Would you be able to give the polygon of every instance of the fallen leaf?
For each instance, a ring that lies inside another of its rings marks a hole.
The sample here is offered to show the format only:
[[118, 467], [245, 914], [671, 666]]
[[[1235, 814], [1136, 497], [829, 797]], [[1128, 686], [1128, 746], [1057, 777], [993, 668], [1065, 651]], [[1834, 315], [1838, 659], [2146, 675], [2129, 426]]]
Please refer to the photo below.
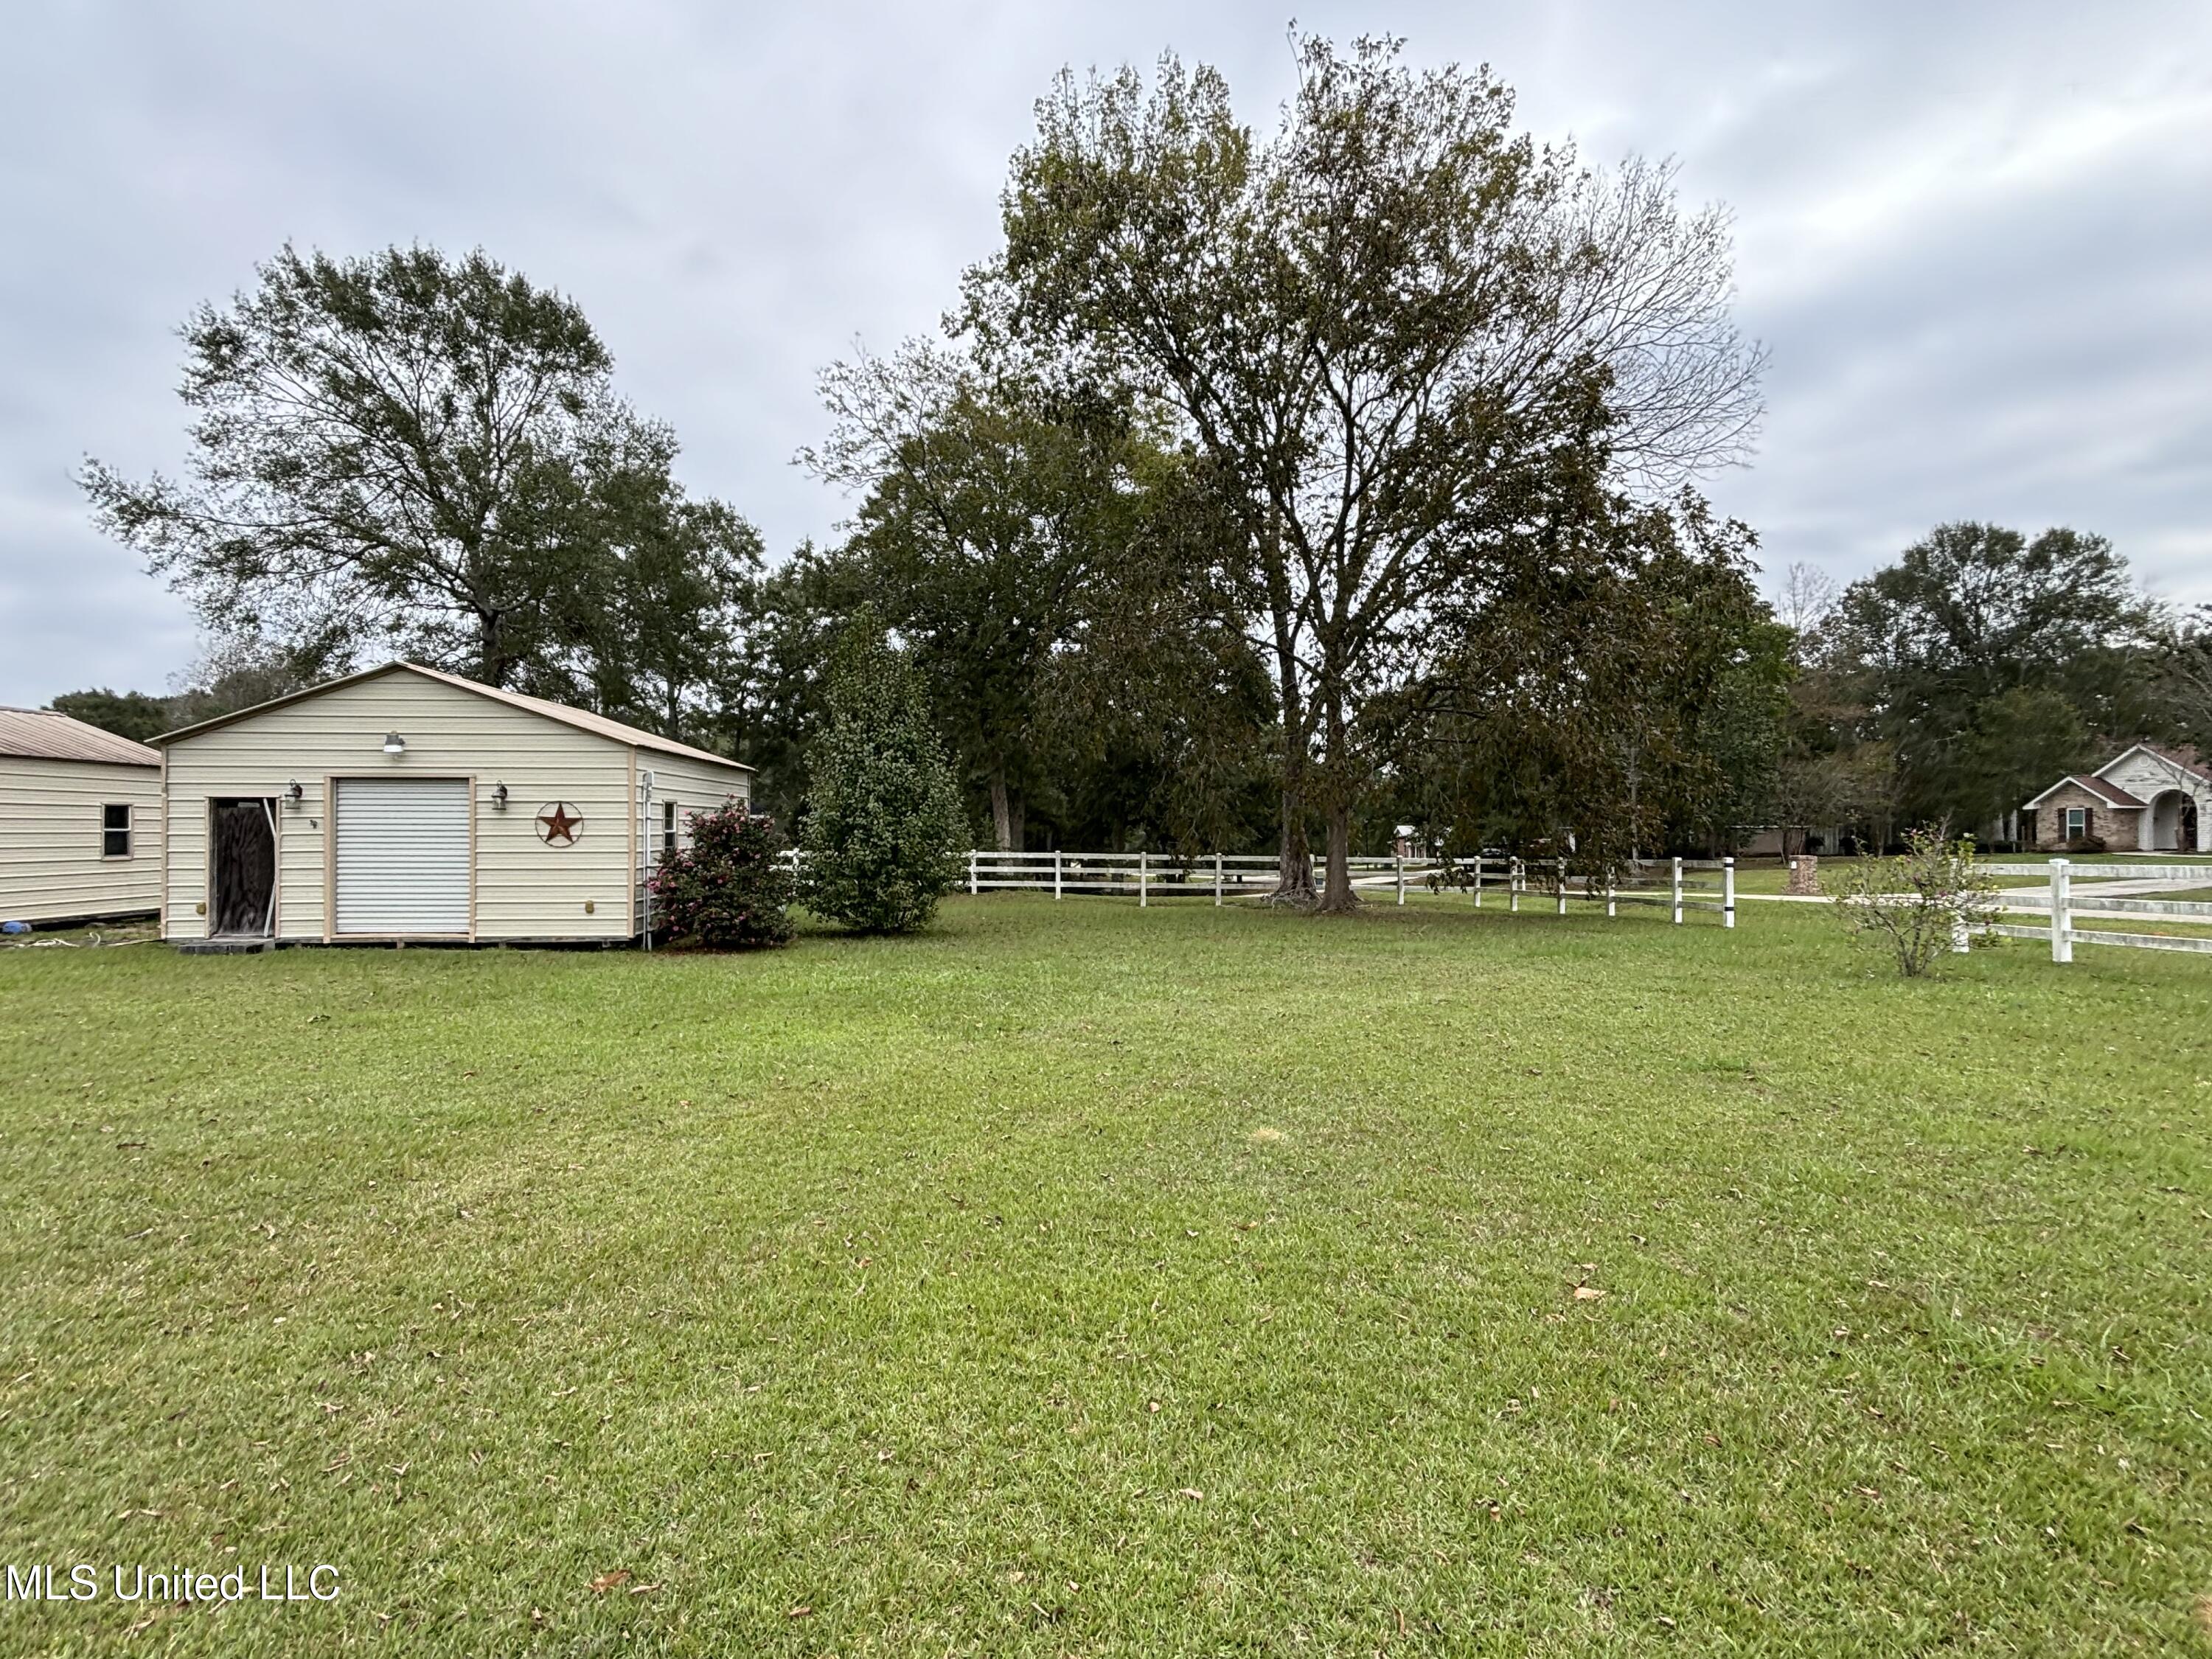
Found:
[[787, 1617], [795, 1620], [811, 1616], [812, 1610], [810, 1605], [802, 1604], [793, 1607], [787, 1613]]
[[590, 1582], [589, 1588], [592, 1592], [602, 1595], [628, 1581], [633, 1576], [629, 1570], [616, 1570], [601, 1574]]
[[634, 1596], [644, 1595], [663, 1587], [660, 1581], [638, 1584], [629, 1587], [627, 1593]]
[[1198, 1501], [1203, 1501], [1205, 1495], [1201, 1490], [1187, 1487], [1180, 1490], [1182, 1495], [1188, 1498]]
[[1601, 1289], [1585, 1285], [1577, 1285], [1572, 1291], [1573, 1299], [1579, 1302], [1593, 1301], [1603, 1298], [1607, 1292]]

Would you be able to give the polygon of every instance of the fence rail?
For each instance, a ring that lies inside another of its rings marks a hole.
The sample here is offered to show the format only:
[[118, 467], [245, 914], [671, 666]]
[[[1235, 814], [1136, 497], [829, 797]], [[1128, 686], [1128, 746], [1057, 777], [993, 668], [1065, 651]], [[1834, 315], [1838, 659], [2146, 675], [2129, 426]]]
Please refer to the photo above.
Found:
[[[2008, 909], [2049, 909], [2048, 925], [1993, 924], [1990, 931], [2006, 937], [2048, 941], [2053, 963], [2070, 963], [2075, 943], [2186, 952], [2212, 953], [2212, 936], [2144, 933], [2077, 927], [2076, 915], [2139, 915], [2212, 924], [2212, 904], [2087, 894], [2077, 905], [2072, 885], [2079, 870], [2066, 859], [2053, 859], [2045, 866], [1977, 865], [1978, 871], [1992, 874], [2042, 874], [2048, 879], [2047, 891], [2040, 895], [2015, 890], [2001, 895], [2000, 901]], [[2202, 866], [2087, 866], [2100, 877], [2110, 869], [2112, 879], [2212, 881], [2212, 872]]]
[[[1578, 890], [1565, 861], [1486, 854], [1468, 859], [1356, 857], [1347, 860], [1354, 889], [1391, 890], [1401, 906], [1411, 890], [1468, 890], [1476, 908], [1501, 896], [1510, 911], [1518, 913], [1524, 900], [1549, 901], [1555, 915], [1565, 915], [1570, 899], [1603, 904], [1609, 917], [1624, 903], [1664, 907], [1677, 925], [1689, 910], [1717, 913], [1726, 928], [1735, 926], [1735, 860], [1678, 860], [1638, 862], [1626, 878]], [[973, 849], [965, 857], [965, 885], [971, 895], [996, 890], [1049, 891], [1055, 896], [1134, 895], [1142, 908], [1157, 898], [1207, 897], [1222, 905], [1229, 897], [1271, 892], [1276, 886], [1279, 860], [1273, 854], [1214, 854], [1180, 859], [1150, 853], [1021, 852]], [[1690, 878], [1717, 874], [1718, 883], [1708, 884]]]
[[[2097, 880], [2164, 880], [2192, 881], [2212, 886], [2212, 862], [2183, 865], [2112, 864], [2071, 866], [2075, 878]], [[1979, 873], [2004, 877], [2048, 876], [2050, 864], [2071, 861], [2055, 859], [2045, 863], [1976, 861], [1975, 869]]]

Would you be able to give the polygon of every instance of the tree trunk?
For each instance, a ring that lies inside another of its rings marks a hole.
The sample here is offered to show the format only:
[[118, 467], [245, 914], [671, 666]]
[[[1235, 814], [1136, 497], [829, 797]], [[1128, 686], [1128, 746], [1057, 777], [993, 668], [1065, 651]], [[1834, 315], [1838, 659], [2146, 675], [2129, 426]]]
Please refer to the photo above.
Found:
[[1349, 869], [1350, 810], [1348, 799], [1336, 799], [1328, 806], [1324, 887], [1317, 909], [1323, 914], [1347, 914], [1360, 908], [1361, 902], [1352, 884]]
[[1000, 851], [1017, 850], [1013, 838], [1013, 810], [1004, 772], [994, 772], [990, 782], [990, 794], [996, 847]]
[[[1282, 793], [1278, 886], [1266, 899], [1270, 903], [1310, 906], [1316, 899], [1311, 856], [1305, 830], [1305, 804], [1301, 788], [1286, 782]], [[1289, 769], [1296, 771], [1303, 786], [1303, 765]]]
[[1279, 520], [1272, 509], [1260, 550], [1267, 572], [1284, 746], [1277, 886], [1263, 902], [1308, 908], [1315, 901], [1312, 862], [1306, 831], [1309, 708], [1301, 690], [1293, 605], [1282, 566]]
[[1277, 651], [1284, 741], [1278, 884], [1265, 902], [1309, 908], [1316, 899], [1310, 851], [1306, 833], [1306, 789], [1310, 768], [1307, 750], [1306, 708], [1300, 696], [1294, 647], [1279, 617]]
[[1327, 745], [1324, 763], [1328, 775], [1325, 885], [1316, 909], [1325, 914], [1348, 914], [1359, 908], [1360, 902], [1352, 884], [1349, 866], [1351, 789], [1346, 773], [1346, 731], [1341, 701], [1331, 695], [1325, 713]]

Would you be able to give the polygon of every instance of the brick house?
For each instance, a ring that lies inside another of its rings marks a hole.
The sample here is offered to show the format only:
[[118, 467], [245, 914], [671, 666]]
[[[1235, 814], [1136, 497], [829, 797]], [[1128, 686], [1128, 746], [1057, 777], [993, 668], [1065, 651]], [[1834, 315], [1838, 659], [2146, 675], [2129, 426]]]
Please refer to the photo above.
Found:
[[2064, 777], [2027, 803], [2022, 810], [2021, 841], [2038, 850], [2053, 852], [2098, 847], [2114, 852], [2212, 851], [2212, 773], [2192, 751], [2165, 750], [2137, 743], [2092, 773]]

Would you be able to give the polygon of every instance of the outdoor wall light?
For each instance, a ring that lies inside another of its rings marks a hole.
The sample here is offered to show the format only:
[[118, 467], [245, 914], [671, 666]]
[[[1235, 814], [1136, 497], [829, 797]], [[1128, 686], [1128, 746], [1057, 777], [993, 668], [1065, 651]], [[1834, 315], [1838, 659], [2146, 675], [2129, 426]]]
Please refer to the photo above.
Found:
[[289, 782], [285, 792], [285, 797], [289, 802], [297, 805], [303, 799], [303, 788], [301, 783], [295, 780]]
[[405, 747], [404, 738], [394, 730], [386, 733], [382, 744], [383, 752], [391, 757], [397, 757], [404, 753]]
[[491, 792], [491, 800], [495, 809], [502, 810], [506, 807], [508, 799], [507, 787], [502, 781], [495, 783]]

